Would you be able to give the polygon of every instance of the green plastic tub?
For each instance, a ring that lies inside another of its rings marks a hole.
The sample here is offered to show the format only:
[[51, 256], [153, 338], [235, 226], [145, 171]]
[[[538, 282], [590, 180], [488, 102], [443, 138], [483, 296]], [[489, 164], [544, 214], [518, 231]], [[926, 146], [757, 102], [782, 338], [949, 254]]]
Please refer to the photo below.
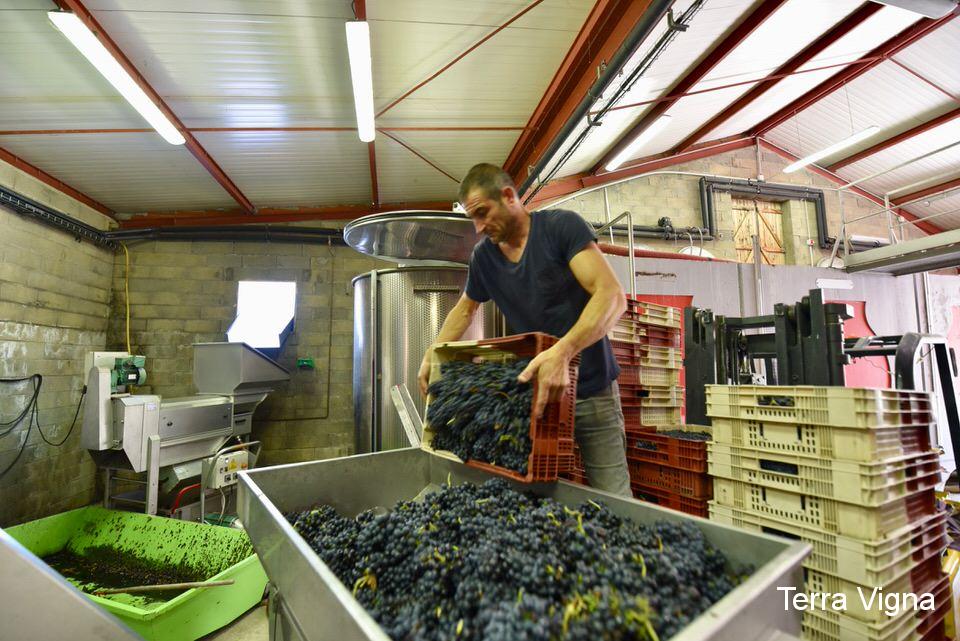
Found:
[[65, 550], [81, 556], [88, 550], [116, 550], [118, 554], [133, 556], [147, 563], [184, 568], [212, 580], [234, 579], [235, 583], [228, 586], [187, 590], [165, 602], [134, 594], [118, 594], [100, 597], [88, 595], [90, 599], [117, 617], [148, 641], [191, 641], [218, 629], [234, 620], [261, 600], [268, 579], [244, 531], [134, 513], [108, 510], [90, 506], [8, 528], [7, 533], [40, 558]]

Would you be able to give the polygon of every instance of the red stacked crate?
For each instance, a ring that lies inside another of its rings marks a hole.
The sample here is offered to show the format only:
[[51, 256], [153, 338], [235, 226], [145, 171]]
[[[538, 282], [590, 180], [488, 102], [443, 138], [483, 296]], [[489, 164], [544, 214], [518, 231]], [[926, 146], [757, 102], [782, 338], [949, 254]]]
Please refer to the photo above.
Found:
[[683, 400], [683, 389], [680, 384], [681, 354], [681, 313], [679, 309], [628, 299], [627, 309], [608, 336], [621, 371], [618, 381], [627, 429], [652, 429], [659, 425], [672, 425], [680, 422], [680, 410]]

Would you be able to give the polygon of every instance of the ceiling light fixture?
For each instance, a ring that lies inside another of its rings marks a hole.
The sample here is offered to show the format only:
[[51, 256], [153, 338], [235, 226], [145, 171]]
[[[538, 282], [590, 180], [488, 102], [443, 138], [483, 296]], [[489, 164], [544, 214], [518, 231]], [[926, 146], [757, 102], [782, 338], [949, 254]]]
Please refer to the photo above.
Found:
[[641, 147], [655, 136], [669, 124], [672, 118], [668, 115], [662, 115], [649, 126], [637, 135], [624, 149], [608, 162], [605, 166], [606, 171], [614, 171], [634, 155]]
[[372, 82], [372, 68], [369, 31], [369, 24], [365, 21], [348, 21], [346, 25], [346, 34], [359, 138], [362, 142], [372, 142], [375, 138], [374, 114]]
[[784, 169], [784, 173], [791, 173], [799, 169], [831, 155], [857, 143], [869, 137], [879, 130], [879, 126], [873, 125], [850, 136], [819, 151], [804, 157], [789, 165]]
[[131, 76], [110, 53], [75, 13], [52, 11], [47, 14], [53, 24], [80, 52], [117, 90], [168, 143], [178, 145], [185, 143], [185, 138], [180, 132], [160, 110]]

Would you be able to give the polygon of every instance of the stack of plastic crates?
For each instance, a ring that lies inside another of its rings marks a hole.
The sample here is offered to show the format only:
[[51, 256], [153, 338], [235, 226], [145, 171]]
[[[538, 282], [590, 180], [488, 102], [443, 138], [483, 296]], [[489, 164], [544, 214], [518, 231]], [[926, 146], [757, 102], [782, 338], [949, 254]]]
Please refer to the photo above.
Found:
[[[935, 415], [928, 393], [900, 390], [829, 387], [711, 386], [707, 388], [708, 413], [713, 423], [713, 442], [708, 445], [709, 472], [714, 478], [714, 498], [709, 507], [711, 520], [806, 541], [814, 549], [803, 565], [807, 593], [845, 594], [845, 610], [832, 608], [833, 598], [802, 614], [804, 637], [814, 641], [938, 641], [944, 638], [943, 619], [950, 610], [950, 586], [941, 569], [941, 555], [946, 546], [945, 514], [936, 509], [934, 487], [939, 479], [939, 455], [931, 449], [930, 430]], [[921, 609], [930, 602], [921, 595], [933, 594], [933, 610]]]
[[681, 421], [680, 410], [683, 401], [683, 389], [680, 384], [680, 370], [682, 366], [681, 343], [681, 310], [670, 307], [628, 299], [628, 308], [608, 335], [621, 372], [618, 382], [627, 430], [655, 429], [659, 425], [676, 425]]
[[632, 490], [635, 497], [668, 508], [703, 517], [708, 517], [708, 503], [712, 495], [712, 483], [707, 471], [707, 441], [710, 437], [709, 428], [691, 425], [663, 426], [656, 429], [627, 434], [627, 458]]

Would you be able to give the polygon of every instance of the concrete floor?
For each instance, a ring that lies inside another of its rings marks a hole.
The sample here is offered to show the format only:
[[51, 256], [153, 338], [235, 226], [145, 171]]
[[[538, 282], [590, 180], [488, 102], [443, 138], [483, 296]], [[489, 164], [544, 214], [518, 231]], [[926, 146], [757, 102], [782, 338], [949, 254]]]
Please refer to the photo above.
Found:
[[230, 625], [202, 638], [202, 641], [268, 641], [269, 635], [266, 602], [264, 601], [248, 611]]

